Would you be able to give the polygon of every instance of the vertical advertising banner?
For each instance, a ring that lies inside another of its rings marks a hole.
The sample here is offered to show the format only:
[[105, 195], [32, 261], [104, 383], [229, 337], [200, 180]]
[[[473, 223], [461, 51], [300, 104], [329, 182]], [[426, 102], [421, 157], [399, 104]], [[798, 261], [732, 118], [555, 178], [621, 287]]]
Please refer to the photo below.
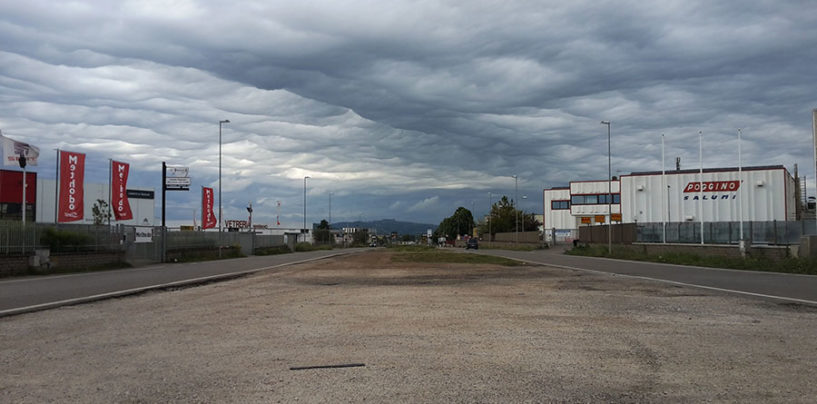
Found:
[[127, 183], [129, 171], [129, 164], [115, 161], [111, 161], [111, 203], [115, 220], [129, 220], [133, 218], [127, 194]]
[[59, 199], [58, 222], [68, 222], [82, 220], [84, 212], [84, 172], [85, 154], [81, 153], [76, 153], [60, 150], [60, 157]]
[[212, 188], [202, 187], [202, 229], [214, 228], [217, 224], [217, 220], [213, 211], [214, 199], [213, 190]]

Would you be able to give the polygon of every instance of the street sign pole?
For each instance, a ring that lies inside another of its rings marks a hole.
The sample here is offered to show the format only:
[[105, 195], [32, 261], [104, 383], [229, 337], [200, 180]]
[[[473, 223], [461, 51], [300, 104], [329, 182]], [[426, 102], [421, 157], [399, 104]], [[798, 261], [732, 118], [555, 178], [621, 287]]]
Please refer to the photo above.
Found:
[[162, 262], [166, 262], [166, 240], [167, 236], [166, 227], [166, 219], [165, 221], [166, 213], [166, 192], [167, 188], [166, 185], [167, 171], [166, 162], [163, 161], [162, 164], [162, 258]]

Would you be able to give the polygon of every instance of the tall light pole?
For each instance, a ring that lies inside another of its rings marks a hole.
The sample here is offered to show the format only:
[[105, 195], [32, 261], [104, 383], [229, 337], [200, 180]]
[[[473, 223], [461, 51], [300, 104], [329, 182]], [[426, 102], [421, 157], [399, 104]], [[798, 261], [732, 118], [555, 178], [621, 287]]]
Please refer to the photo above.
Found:
[[304, 214], [303, 221], [304, 237], [304, 241], [306, 241], [306, 228], [307, 230], [306, 224], [307, 218], [306, 220], [307, 210], [307, 179], [312, 178], [309, 176], [305, 176], [304, 179]]
[[493, 193], [489, 192], [489, 205], [488, 226], [489, 232], [488, 237], [489, 237], [488, 241], [493, 241], [492, 236], [491, 230], [492, 222], [492, 194]]
[[515, 180], [515, 193], [513, 206], [515, 211], [515, 244], [519, 245], [518, 244], [518, 210], [517, 206], [518, 202], [517, 203], [518, 193], [518, 176], [516, 175], [512, 175]]
[[[740, 229], [739, 234], [739, 247], [741, 255], [745, 258], [745, 246], [743, 230], [743, 218], [742, 197], [738, 198], [739, 212], [739, 225]], [[738, 191], [738, 196], [742, 195], [741, 188], [740, 186], [742, 182], [742, 160], [741, 141], [742, 129], [738, 127], [738, 182], [739, 186]]]
[[329, 204], [328, 209], [329, 207], [328, 217], [330, 228], [331, 228], [332, 219], [331, 218], [331, 205], [332, 197], [332, 193], [330, 190], [329, 195]]
[[608, 130], [608, 175], [607, 179], [608, 183], [608, 193], [607, 197], [608, 201], [608, 219], [607, 223], [608, 229], [608, 254], [612, 254], [611, 228], [612, 224], [611, 222], [612, 214], [612, 198], [611, 185], [612, 181], [611, 170], [611, 121], [601, 121], [601, 124], [606, 125]]
[[222, 224], [223, 220], [222, 213], [222, 125], [226, 123], [230, 123], [230, 120], [220, 120], [219, 123], [219, 217], [219, 257], [221, 257], [221, 246], [223, 245], [222, 238]]

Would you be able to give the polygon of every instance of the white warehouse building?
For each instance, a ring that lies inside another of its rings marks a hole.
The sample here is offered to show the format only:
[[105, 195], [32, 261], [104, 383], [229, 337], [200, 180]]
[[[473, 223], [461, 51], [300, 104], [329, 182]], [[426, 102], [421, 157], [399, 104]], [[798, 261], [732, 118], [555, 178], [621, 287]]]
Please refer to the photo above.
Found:
[[[574, 181], [567, 187], [545, 189], [543, 197], [544, 229], [575, 230], [580, 226], [606, 224], [609, 212], [612, 223], [631, 223], [692, 222], [785, 221], [796, 220], [796, 183], [792, 175], [782, 166], [760, 166], [756, 167], [704, 169], [703, 174], [698, 170], [684, 170], [630, 173], [612, 181]], [[607, 201], [608, 183], [612, 193], [611, 201]]]
[[[111, 224], [141, 225], [148, 226], [154, 225], [155, 211], [155, 192], [153, 188], [128, 187], [127, 192], [129, 202], [133, 216], [132, 220], [117, 221], [111, 217]], [[55, 179], [38, 179], [36, 193], [36, 222], [45, 223], [55, 223], [56, 183]], [[93, 224], [94, 220], [92, 209], [97, 200], [108, 202], [109, 184], [84, 183], [84, 214], [82, 220], [68, 223], [85, 224]]]

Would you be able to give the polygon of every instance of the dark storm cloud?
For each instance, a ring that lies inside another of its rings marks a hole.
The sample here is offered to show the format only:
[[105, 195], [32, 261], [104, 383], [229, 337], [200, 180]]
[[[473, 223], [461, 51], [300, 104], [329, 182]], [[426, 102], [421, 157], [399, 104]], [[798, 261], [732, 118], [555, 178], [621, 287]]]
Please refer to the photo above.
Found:
[[736, 129], [744, 128], [744, 163], [810, 167], [810, 110], [817, 105], [813, 68], [817, 58], [817, 9], [808, 2], [563, 2], [264, 2], [179, 1], [169, 5], [151, 1], [50, 3], [34, 1], [0, 5], [0, 34], [5, 38], [0, 63], [3, 132], [33, 136], [45, 147], [75, 144], [103, 155], [117, 153], [151, 167], [168, 158], [195, 167], [206, 186], [216, 182], [214, 124], [227, 117], [233, 122], [225, 127], [225, 190], [233, 200], [232, 212], [240, 214], [244, 198], [259, 201], [258, 215], [270, 217], [277, 200], [283, 199], [291, 219], [297, 223], [303, 176], [310, 175], [309, 194], [319, 200], [334, 192], [337, 217], [390, 217], [437, 222], [460, 205], [477, 209], [489, 191], [511, 195], [516, 174], [531, 210], [543, 187], [565, 185], [568, 181], [606, 177], [607, 136], [600, 120], [612, 120], [614, 174], [661, 168], [661, 133], [665, 134], [668, 168], [678, 155], [686, 168], [698, 162], [698, 130], [703, 132], [706, 167], [736, 165]]

